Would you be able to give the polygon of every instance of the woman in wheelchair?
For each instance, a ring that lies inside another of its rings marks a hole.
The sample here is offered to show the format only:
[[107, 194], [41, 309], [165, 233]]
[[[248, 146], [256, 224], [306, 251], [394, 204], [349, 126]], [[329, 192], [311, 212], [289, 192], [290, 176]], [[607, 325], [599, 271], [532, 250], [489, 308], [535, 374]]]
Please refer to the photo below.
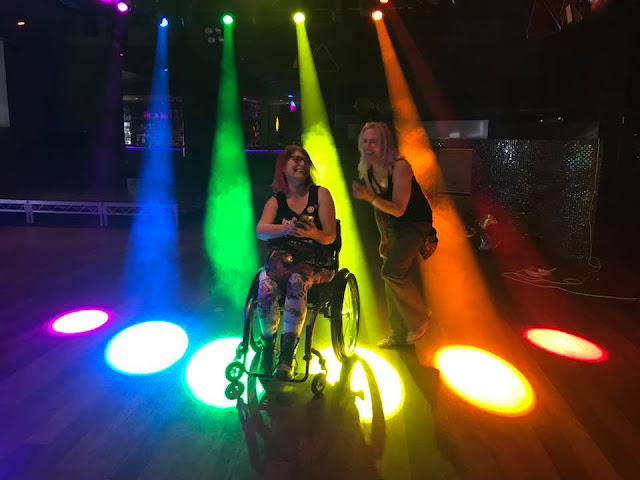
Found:
[[[311, 285], [330, 282], [336, 273], [330, 267], [332, 251], [331, 246], [336, 236], [336, 217], [334, 203], [329, 190], [314, 183], [311, 173], [312, 163], [309, 154], [300, 146], [292, 145], [285, 148], [276, 161], [273, 183], [274, 194], [266, 203], [256, 229], [257, 238], [268, 241], [268, 253], [265, 268], [259, 273], [258, 303], [257, 308], [261, 332], [262, 351], [257, 373], [287, 380], [293, 379], [295, 352], [304, 323], [307, 309], [307, 293]], [[279, 301], [284, 292], [285, 297], [284, 304], [284, 322], [278, 363], [275, 367], [276, 336], [280, 320]]]

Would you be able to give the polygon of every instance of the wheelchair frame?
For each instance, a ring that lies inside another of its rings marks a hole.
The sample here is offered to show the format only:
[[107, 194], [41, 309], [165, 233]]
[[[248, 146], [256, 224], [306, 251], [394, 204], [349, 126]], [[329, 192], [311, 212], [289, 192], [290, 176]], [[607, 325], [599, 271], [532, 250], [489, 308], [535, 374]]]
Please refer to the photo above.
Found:
[[[330, 282], [312, 286], [308, 293], [303, 360], [306, 364], [303, 376], [297, 376], [292, 379], [277, 379], [270, 375], [259, 374], [247, 368], [247, 355], [250, 347], [257, 355], [261, 355], [261, 346], [258, 342], [261, 332], [256, 320], [260, 269], [253, 279], [245, 303], [243, 337], [236, 350], [234, 361], [227, 366], [225, 375], [229, 383], [224, 392], [228, 399], [238, 399], [244, 392], [244, 384], [239, 381], [244, 374], [269, 382], [302, 383], [309, 379], [311, 360], [315, 354], [319, 359], [321, 371], [314, 376], [311, 387], [313, 394], [320, 394], [325, 388], [327, 371], [325, 359], [318, 350], [312, 347], [313, 337], [318, 314], [321, 313], [331, 321], [331, 343], [337, 359], [342, 362], [351, 357], [355, 350], [359, 333], [360, 311], [360, 302], [358, 286], [355, 276], [346, 268], [339, 270], [339, 253], [341, 246], [340, 224], [337, 220], [336, 240], [333, 245], [333, 264], [336, 275]], [[356, 322], [350, 325], [350, 337], [346, 344], [344, 336], [344, 304], [347, 291], [349, 292], [350, 310], [349, 322]]]

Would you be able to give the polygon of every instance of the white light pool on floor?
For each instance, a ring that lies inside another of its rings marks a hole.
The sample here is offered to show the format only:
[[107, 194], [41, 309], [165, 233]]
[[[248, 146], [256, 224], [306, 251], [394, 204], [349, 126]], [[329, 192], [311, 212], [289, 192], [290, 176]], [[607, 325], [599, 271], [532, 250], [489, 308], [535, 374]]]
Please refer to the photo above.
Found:
[[[234, 358], [236, 350], [242, 338], [228, 337], [215, 340], [206, 344], [197, 350], [188, 362], [185, 375], [186, 385], [195, 399], [209, 406], [220, 408], [236, 408], [237, 402], [226, 398], [224, 392], [226, 387], [229, 383], [225, 376], [225, 370], [227, 366]], [[250, 366], [254, 354], [253, 350], [249, 349], [246, 365]], [[259, 397], [263, 390], [260, 382], [256, 380], [256, 395]], [[242, 381], [246, 387], [247, 375], [243, 375]], [[246, 391], [244, 396], [246, 400]]]
[[107, 362], [113, 369], [125, 374], [134, 375], [143, 375], [155, 373], [165, 369], [177, 362], [184, 354], [188, 346], [188, 336], [182, 328], [172, 323], [164, 321], [148, 321], [131, 326], [117, 334], [109, 343], [106, 349], [105, 356]]

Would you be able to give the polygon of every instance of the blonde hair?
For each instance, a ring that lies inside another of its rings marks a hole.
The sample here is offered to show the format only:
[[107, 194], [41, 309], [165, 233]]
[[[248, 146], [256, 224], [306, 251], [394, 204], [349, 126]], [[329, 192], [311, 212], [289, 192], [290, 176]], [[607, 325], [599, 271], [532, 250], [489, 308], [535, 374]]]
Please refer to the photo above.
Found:
[[359, 135], [358, 142], [358, 147], [360, 154], [360, 160], [358, 164], [358, 170], [359, 178], [363, 179], [366, 175], [371, 165], [364, 154], [363, 149], [363, 136], [365, 131], [371, 129], [376, 130], [379, 135], [382, 152], [383, 164], [391, 174], [397, 158], [397, 151], [391, 130], [385, 122], [368, 122], [363, 127]]

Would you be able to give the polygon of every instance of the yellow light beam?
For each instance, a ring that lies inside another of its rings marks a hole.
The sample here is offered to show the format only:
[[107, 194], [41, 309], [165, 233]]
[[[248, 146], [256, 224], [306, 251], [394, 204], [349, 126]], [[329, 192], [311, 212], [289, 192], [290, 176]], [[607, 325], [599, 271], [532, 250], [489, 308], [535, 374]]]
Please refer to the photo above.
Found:
[[362, 251], [360, 235], [357, 229], [352, 208], [349, 189], [345, 182], [333, 136], [330, 130], [327, 114], [304, 22], [296, 24], [302, 104], [302, 116], [303, 146], [309, 153], [317, 169], [319, 183], [329, 189], [334, 199], [337, 216], [341, 220], [342, 236], [341, 267], [346, 267], [357, 276], [361, 298], [361, 314], [363, 318], [362, 326], [366, 322], [378, 318], [375, 299], [371, 286], [370, 273]]

